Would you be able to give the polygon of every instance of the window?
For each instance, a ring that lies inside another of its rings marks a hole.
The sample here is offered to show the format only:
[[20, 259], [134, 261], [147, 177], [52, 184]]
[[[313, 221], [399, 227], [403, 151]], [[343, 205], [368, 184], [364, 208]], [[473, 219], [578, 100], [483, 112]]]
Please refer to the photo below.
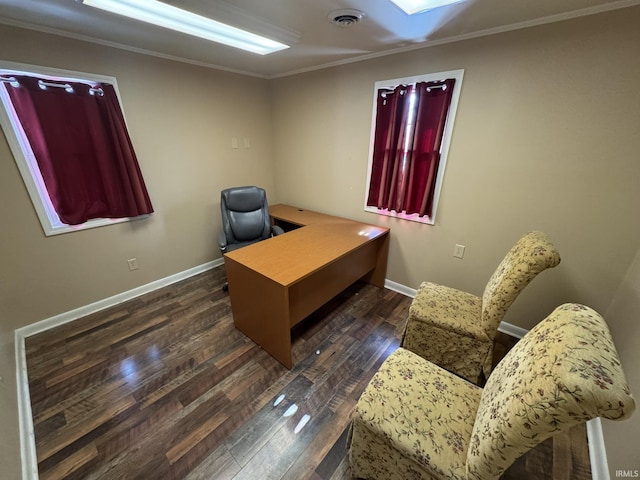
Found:
[[150, 214], [153, 210], [126, 126], [119, 102], [114, 78], [77, 73], [18, 64], [0, 63], [0, 99], [4, 108], [0, 110], [0, 121], [45, 233], [49, 235], [108, 224]]
[[435, 218], [463, 75], [463, 70], [376, 82], [368, 171], [365, 210], [371, 212], [434, 225]]

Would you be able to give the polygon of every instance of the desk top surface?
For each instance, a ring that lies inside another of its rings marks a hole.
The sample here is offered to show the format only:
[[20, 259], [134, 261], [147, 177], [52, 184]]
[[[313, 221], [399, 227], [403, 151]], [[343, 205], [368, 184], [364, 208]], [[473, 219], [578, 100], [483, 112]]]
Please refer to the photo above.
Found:
[[272, 218], [281, 220], [301, 226], [316, 224], [339, 223], [349, 222], [352, 223], [361, 223], [340, 217], [328, 215], [313, 211], [282, 204], [277, 204], [269, 207], [269, 213]]
[[302, 226], [302, 227], [286, 233], [228, 253], [225, 256], [248, 267], [257, 272], [283, 285], [290, 285], [343, 256], [355, 249], [388, 233], [388, 228], [363, 223], [284, 205], [275, 205], [269, 209], [272, 217]]

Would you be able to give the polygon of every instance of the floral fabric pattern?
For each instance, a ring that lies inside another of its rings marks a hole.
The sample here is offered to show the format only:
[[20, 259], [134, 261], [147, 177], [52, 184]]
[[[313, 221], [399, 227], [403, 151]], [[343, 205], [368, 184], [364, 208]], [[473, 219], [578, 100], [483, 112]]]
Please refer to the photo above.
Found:
[[607, 325], [599, 314], [584, 305], [566, 304], [559, 307], [545, 320], [528, 332], [498, 365], [485, 386], [471, 440], [467, 463], [468, 478], [480, 480], [497, 478], [522, 454], [553, 435], [596, 417], [618, 420], [628, 417], [635, 410], [635, 402], [631, 394]]
[[363, 393], [354, 411], [349, 440], [350, 445], [349, 458], [352, 476], [357, 478], [387, 480], [429, 479], [488, 480], [498, 479], [518, 457], [549, 437], [595, 417], [618, 420], [629, 417], [635, 409], [635, 401], [631, 394], [607, 325], [597, 312], [580, 304], [564, 304], [522, 338], [498, 365], [483, 389], [472, 384], [401, 347], [384, 362]]
[[395, 479], [399, 480], [440, 478], [464, 479], [467, 450], [482, 390], [405, 349], [399, 347], [383, 364], [361, 396], [353, 415], [351, 434], [350, 462], [352, 476], [359, 478]]
[[402, 346], [454, 373], [474, 383], [478, 383], [482, 372], [487, 378], [491, 371], [493, 342], [499, 325], [508, 309], [520, 293], [539, 273], [560, 263], [559, 253], [544, 233], [535, 231], [524, 235], [510, 250], [491, 277], [481, 297], [448, 287], [427, 282], [422, 283], [411, 306]]

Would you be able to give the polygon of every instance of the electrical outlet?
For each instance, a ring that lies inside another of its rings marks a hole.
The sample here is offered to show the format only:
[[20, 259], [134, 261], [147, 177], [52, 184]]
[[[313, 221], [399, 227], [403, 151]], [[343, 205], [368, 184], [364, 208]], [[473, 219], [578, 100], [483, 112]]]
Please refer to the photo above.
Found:
[[465, 246], [463, 245], [456, 244], [455, 246], [453, 255], [454, 257], [462, 259], [464, 255], [465, 250]]
[[133, 271], [139, 269], [137, 258], [133, 258], [128, 260], [127, 259], [128, 266], [130, 271]]

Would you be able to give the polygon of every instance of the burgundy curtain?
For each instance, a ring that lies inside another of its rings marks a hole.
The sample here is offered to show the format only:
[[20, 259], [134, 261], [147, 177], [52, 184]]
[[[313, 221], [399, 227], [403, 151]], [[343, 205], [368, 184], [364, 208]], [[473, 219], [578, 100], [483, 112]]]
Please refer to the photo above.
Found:
[[401, 84], [392, 91], [379, 90], [377, 97], [376, 122], [374, 142], [374, 148], [368, 200], [367, 205], [383, 209], [388, 208], [397, 190], [397, 181], [400, 174], [401, 159], [403, 154], [407, 125], [406, 120], [409, 111], [410, 97], [408, 88]]
[[114, 88], [108, 84], [101, 84], [94, 87], [78, 82], [57, 82], [41, 79], [45, 82], [71, 86], [73, 93], [62, 87], [48, 86], [42, 89], [36, 77], [14, 75], [21, 86], [17, 87], [6, 86], [8, 93], [31, 146], [53, 205], [62, 222], [71, 225], [81, 224], [92, 218], [114, 218], [133, 217], [154, 212], [124, 120]]
[[[375, 206], [409, 214], [432, 215], [437, 170], [439, 165], [441, 144], [455, 80], [449, 79], [442, 82], [421, 82], [412, 87], [414, 98], [413, 110], [415, 113], [412, 130], [407, 131], [407, 112], [404, 107], [398, 108], [392, 113], [384, 110], [383, 123], [386, 117], [396, 118], [395, 127], [376, 121], [376, 131], [374, 143], [374, 156], [372, 166], [372, 177], [367, 205]], [[384, 138], [398, 137], [401, 141], [395, 150], [387, 155], [376, 155], [379, 135]], [[384, 186], [374, 176], [374, 172], [387, 169], [398, 173], [390, 178], [390, 182]], [[411, 136], [404, 151], [405, 135]], [[378, 186], [373, 189], [374, 177]], [[378, 112], [381, 112], [379, 101]], [[398, 130], [393, 133], [392, 128]]]

